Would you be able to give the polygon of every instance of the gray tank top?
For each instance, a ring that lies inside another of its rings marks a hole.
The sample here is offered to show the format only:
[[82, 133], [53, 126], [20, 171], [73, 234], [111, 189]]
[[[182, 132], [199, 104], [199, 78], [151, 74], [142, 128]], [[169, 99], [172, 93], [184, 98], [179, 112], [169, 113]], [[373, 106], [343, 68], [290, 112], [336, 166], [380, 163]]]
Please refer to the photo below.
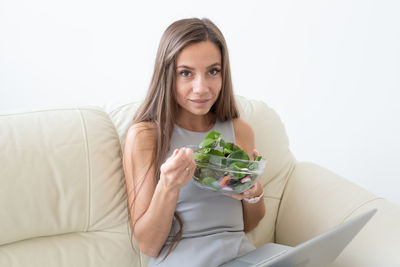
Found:
[[[180, 191], [179, 197], [176, 209], [183, 221], [182, 238], [178, 245], [168, 257], [163, 261], [164, 256], [174, 233], [178, 231], [179, 225], [175, 218], [168, 239], [160, 254], [157, 258], [150, 259], [148, 266], [217, 266], [255, 248], [247, 239], [243, 231], [243, 213], [241, 201], [231, 198], [220, 193], [202, 189], [195, 184], [191, 179]], [[180, 148], [186, 145], [198, 145], [205, 137], [208, 132], [195, 132], [187, 130], [175, 125], [171, 140], [170, 155], [176, 148]], [[224, 140], [228, 142], [235, 142], [235, 139], [232, 121], [221, 122], [217, 121], [211, 130], [217, 130], [221, 133]]]

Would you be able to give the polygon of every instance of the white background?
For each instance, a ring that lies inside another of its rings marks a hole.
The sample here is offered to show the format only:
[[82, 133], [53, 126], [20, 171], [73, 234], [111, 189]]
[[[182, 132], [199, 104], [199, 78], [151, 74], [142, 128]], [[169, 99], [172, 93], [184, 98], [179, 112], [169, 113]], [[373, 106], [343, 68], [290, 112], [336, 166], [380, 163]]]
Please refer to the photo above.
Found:
[[0, 113], [64, 105], [97, 105], [123, 103], [143, 98], [149, 84], [159, 39], [166, 27], [175, 20], [188, 17], [208, 17], [216, 23], [225, 35], [230, 53], [235, 93], [250, 98], [263, 100], [280, 114], [289, 136], [291, 149], [298, 160], [318, 163], [376, 194], [400, 204], [400, 92], [400, 1], [379, 0], [251, 1], [147, 1], [41, 0], [0, 0]]

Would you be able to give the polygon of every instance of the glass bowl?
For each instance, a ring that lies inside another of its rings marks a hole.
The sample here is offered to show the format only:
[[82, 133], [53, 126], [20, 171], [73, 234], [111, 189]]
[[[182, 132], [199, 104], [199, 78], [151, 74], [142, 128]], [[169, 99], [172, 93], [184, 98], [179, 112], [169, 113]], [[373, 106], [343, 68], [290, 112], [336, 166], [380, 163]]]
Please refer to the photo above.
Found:
[[193, 150], [194, 159], [196, 164], [196, 168], [193, 177], [194, 183], [201, 188], [213, 191], [232, 194], [239, 194], [249, 189], [258, 179], [265, 169], [266, 163], [266, 159], [261, 159], [260, 161], [236, 159], [232, 158], [213, 155], [201, 152], [199, 146], [190, 145], [185, 147], [187, 147]]

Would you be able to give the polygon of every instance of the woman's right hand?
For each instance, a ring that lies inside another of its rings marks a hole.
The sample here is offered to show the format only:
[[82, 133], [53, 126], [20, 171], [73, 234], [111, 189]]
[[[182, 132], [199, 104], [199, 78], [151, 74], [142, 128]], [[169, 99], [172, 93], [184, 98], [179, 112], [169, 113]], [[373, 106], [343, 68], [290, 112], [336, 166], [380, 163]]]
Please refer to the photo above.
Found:
[[194, 161], [193, 155], [193, 151], [189, 148], [181, 148], [175, 150], [171, 156], [161, 165], [160, 172], [160, 180], [166, 187], [170, 189], [179, 191], [182, 187], [188, 183], [193, 176], [196, 165]]

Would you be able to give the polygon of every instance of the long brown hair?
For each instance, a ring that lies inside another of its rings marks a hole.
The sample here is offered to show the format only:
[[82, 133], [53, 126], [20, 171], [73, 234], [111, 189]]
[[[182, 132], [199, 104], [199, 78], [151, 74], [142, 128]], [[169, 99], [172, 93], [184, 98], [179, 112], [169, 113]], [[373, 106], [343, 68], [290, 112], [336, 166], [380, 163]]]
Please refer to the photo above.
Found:
[[[179, 53], [187, 46], [196, 43], [206, 41], [211, 41], [220, 49], [222, 64], [222, 87], [219, 96], [210, 111], [215, 114], [216, 120], [225, 121], [240, 117], [235, 103], [232, 86], [230, 66], [227, 46], [224, 38], [221, 32], [214, 23], [207, 19], [192, 18], [179, 20], [173, 23], [167, 28], [162, 37], [158, 48], [153, 75], [147, 95], [135, 114], [133, 123], [148, 122], [154, 123], [157, 131], [155, 149], [153, 152], [155, 171], [155, 179], [160, 180], [160, 168], [165, 160], [170, 148], [170, 142], [174, 126], [179, 110], [175, 94], [176, 66], [176, 60]], [[171, 245], [167, 254], [168, 255], [180, 239], [182, 235], [182, 229], [183, 223], [176, 211], [174, 215], [180, 226], [178, 233], [173, 237]], [[133, 209], [131, 205], [129, 212]], [[131, 222], [133, 227], [135, 222]]]

